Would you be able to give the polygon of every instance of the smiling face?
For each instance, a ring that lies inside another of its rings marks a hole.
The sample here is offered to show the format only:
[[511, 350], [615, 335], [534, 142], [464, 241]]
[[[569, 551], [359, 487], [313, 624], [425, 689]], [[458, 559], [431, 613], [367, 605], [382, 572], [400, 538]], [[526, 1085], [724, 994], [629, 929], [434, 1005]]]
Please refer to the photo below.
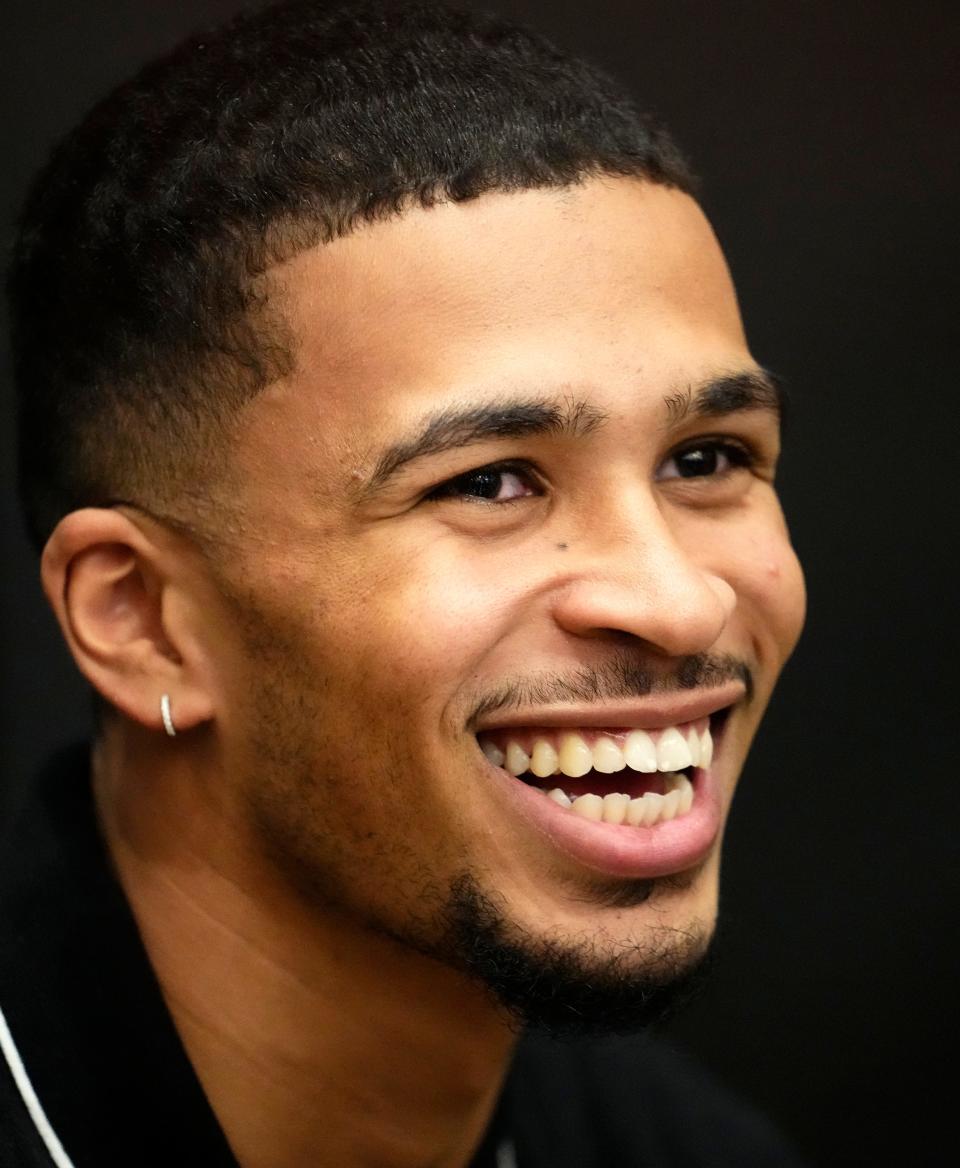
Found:
[[[732, 286], [717, 243], [696, 204], [682, 193], [631, 180], [607, 179], [560, 190], [488, 195], [468, 204], [413, 211], [301, 255], [278, 272], [278, 300], [298, 341], [297, 370], [247, 407], [236, 441], [229, 534], [220, 570], [225, 598], [218, 629], [219, 741], [241, 805], [264, 846], [319, 907], [463, 965], [470, 928], [533, 961], [555, 959], [586, 972], [665, 973], [695, 958], [713, 929], [722, 828], [750, 740], [802, 621], [803, 587], [771, 481], [779, 448], [776, 394], [747, 351]], [[570, 809], [553, 788], [581, 800]]]

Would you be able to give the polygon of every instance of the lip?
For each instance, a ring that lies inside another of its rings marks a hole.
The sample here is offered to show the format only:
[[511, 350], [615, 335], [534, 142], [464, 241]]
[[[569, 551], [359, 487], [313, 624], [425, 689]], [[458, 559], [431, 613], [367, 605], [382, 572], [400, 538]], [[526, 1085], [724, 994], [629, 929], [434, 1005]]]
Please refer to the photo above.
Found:
[[557, 805], [541, 791], [511, 778], [504, 771], [487, 764], [498, 776], [505, 798], [515, 814], [548, 840], [551, 846], [579, 865], [612, 877], [647, 879], [678, 873], [696, 866], [706, 858], [718, 839], [722, 822], [722, 810], [718, 787], [711, 770], [696, 772], [694, 803], [689, 812], [675, 819], [649, 827], [622, 826], [587, 820]]
[[[723, 800], [718, 765], [722, 766], [724, 733], [727, 727], [723, 725], [716, 736], [716, 752], [710, 768], [694, 768], [695, 799], [689, 812], [670, 821], [645, 828], [588, 821], [553, 802], [541, 790], [516, 779], [484, 758], [484, 763], [512, 813], [548, 842], [549, 846], [579, 866], [610, 877], [648, 879], [674, 874], [696, 867], [705, 860], [718, 842], [723, 822]], [[685, 702], [644, 703], [642, 709], [623, 706], [594, 708], [595, 720], [586, 720], [583, 712], [564, 707], [562, 719], [544, 721], [544, 711], [538, 710], [532, 715], [536, 726], [607, 726], [615, 722], [645, 729], [695, 720], [733, 705], [743, 694], [742, 686], [693, 695]], [[508, 721], [497, 721], [496, 726], [531, 724], [531, 711], [520, 711]]]
[[695, 721], [712, 715], [743, 700], [747, 691], [741, 682], [711, 689], [658, 695], [622, 702], [596, 702], [580, 705], [567, 704], [514, 709], [479, 721], [472, 729], [475, 734], [493, 730], [534, 727], [575, 729], [582, 728], [602, 729], [612, 727], [649, 730]]

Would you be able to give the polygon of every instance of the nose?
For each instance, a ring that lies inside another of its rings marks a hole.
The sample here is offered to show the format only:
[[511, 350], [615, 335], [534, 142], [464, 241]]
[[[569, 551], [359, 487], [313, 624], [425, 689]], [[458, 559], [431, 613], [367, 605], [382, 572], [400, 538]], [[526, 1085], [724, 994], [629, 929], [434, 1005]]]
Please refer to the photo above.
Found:
[[678, 537], [655, 506], [626, 526], [618, 523], [615, 534], [591, 537], [583, 542], [583, 561], [554, 595], [554, 620], [564, 631], [577, 637], [642, 641], [657, 655], [680, 657], [706, 652], [715, 645], [733, 613], [737, 597], [731, 584], [699, 561], [693, 536], [686, 542]]

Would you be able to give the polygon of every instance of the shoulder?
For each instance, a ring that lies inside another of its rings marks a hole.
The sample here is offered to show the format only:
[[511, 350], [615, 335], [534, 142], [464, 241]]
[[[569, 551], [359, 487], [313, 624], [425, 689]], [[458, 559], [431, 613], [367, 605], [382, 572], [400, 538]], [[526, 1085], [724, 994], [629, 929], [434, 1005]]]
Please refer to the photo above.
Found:
[[561, 1042], [527, 1034], [520, 1043], [509, 1081], [509, 1114], [504, 1121], [514, 1128], [517, 1147], [530, 1149], [526, 1160], [518, 1153], [519, 1168], [539, 1167], [614, 1168], [623, 1165], [665, 1168], [802, 1168], [802, 1161], [772, 1123], [678, 1049], [647, 1036]]
[[16, 1060], [4, 1018], [0, 1014], [0, 1168], [50, 1168], [54, 1163], [43, 1141], [41, 1133], [29, 1112], [11, 1062]]

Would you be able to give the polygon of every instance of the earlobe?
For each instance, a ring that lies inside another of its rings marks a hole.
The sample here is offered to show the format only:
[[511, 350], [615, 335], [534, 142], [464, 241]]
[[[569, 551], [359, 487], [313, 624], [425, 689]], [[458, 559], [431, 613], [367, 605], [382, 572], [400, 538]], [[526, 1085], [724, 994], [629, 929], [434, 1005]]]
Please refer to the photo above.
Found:
[[[173, 726], [169, 703], [176, 701], [178, 730], [184, 731], [212, 717], [210, 698], [199, 681], [203, 671], [190, 659], [195, 643], [178, 625], [181, 606], [169, 603], [177, 584], [177, 557], [147, 530], [119, 510], [88, 508], [67, 515], [52, 534], [42, 555], [41, 570], [44, 589], [79, 669], [104, 698], [128, 718], [159, 731]], [[166, 718], [161, 709], [161, 696], [167, 694]]]

